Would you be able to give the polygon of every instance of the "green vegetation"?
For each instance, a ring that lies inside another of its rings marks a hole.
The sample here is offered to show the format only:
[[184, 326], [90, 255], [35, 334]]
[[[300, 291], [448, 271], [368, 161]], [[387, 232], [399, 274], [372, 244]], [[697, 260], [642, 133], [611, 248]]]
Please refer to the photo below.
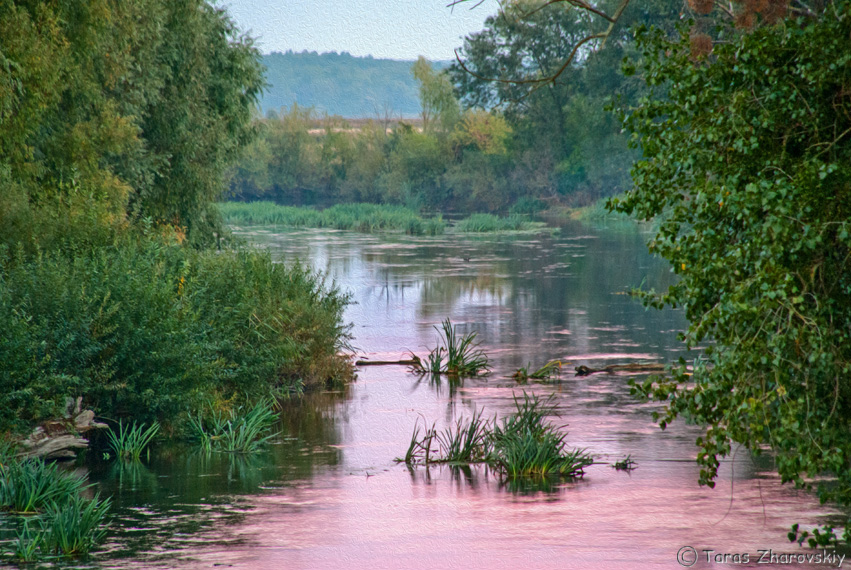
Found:
[[0, 354], [4, 365], [0, 373], [0, 406], [11, 412], [3, 417], [0, 429], [22, 429], [34, 422], [61, 416], [65, 397], [81, 395], [98, 413], [149, 423], [159, 421], [170, 434], [213, 393], [223, 398], [237, 392], [247, 399], [267, 396], [271, 390], [294, 384], [320, 385], [333, 378], [345, 378], [349, 367], [339, 354], [347, 345], [346, 329], [340, 322], [347, 299], [325, 285], [321, 277], [296, 264], [289, 266], [274, 263], [267, 253], [256, 251], [195, 251], [177, 243], [149, 238], [79, 252], [73, 259], [61, 252], [45, 253], [32, 260], [18, 257], [6, 260], [0, 292]]
[[254, 224], [325, 228], [359, 231], [369, 233], [387, 231], [399, 231], [412, 235], [437, 235], [444, 233], [445, 223], [441, 216], [426, 219], [406, 207], [358, 203], [352, 204], [340, 204], [321, 211], [313, 208], [303, 207], [280, 206], [268, 201], [247, 203], [231, 202], [220, 203], [219, 208], [226, 223], [238, 225], [250, 225]]
[[629, 472], [637, 468], [637, 464], [631, 457], [631, 455], [627, 455], [625, 458], [612, 464], [612, 468], [618, 471], [625, 471]]
[[0, 465], [0, 508], [18, 514], [38, 513], [54, 502], [60, 502], [79, 493], [84, 487], [84, 481], [71, 473], [62, 472], [56, 463], [46, 463], [38, 460], [11, 461]]
[[552, 414], [554, 410], [549, 404], [524, 393], [523, 402], [515, 398], [516, 412], [499, 422], [495, 419], [491, 422], [483, 420], [481, 411], [466, 422], [459, 421], [442, 432], [437, 432], [434, 427], [427, 429], [421, 439], [419, 427], [415, 428], [404, 462], [408, 465], [438, 463], [487, 463], [509, 479], [559, 477], [578, 478], [584, 474], [584, 468], [592, 464], [594, 459], [584, 450], [566, 448], [566, 435], [545, 421], [546, 416]]
[[[457, 377], [468, 376], [474, 376], [489, 369], [489, 360], [487, 356], [475, 341], [476, 331], [459, 336], [456, 329], [448, 318], [442, 324], [441, 344], [430, 352], [425, 365], [418, 363], [411, 368], [422, 374], [446, 374]], [[440, 329], [433, 327], [440, 333]]]
[[346, 376], [348, 367], [339, 353], [348, 340], [340, 319], [347, 299], [300, 265], [281, 266], [263, 252], [204, 250], [221, 232], [215, 201], [221, 193], [223, 172], [252, 134], [251, 109], [262, 83], [257, 52], [222, 11], [198, 0], [175, 3], [147, 0], [118, 3], [98, 0], [78, 9], [74, 3], [3, 3], [0, 12], [0, 93], [9, 93], [0, 102], [0, 334], [0, 407], [8, 412], [0, 420], [0, 431], [24, 432], [34, 423], [62, 415], [65, 398], [81, 396], [100, 415], [130, 421], [162, 424], [165, 435], [173, 434], [206, 397], [230, 398], [233, 393], [249, 401], [290, 385], [316, 384]]
[[155, 422], [147, 428], [144, 428], [144, 424], [137, 425], [134, 421], [132, 427], [129, 425], [125, 427], [123, 421], [119, 421], [118, 432], [111, 430], [107, 433], [110, 448], [119, 458], [127, 460], [130, 459], [138, 461], [140, 459], [142, 451], [147, 448], [152, 439], [156, 436], [160, 427], [159, 423]]
[[[851, 223], [851, 53], [846, 47], [851, 30], [850, 3], [838, 0], [788, 14], [786, 3], [771, 3], [761, 16], [743, 9], [742, 31], [721, 27], [717, 40], [684, 27], [674, 40], [657, 30], [644, 29], [637, 35], [643, 56], [627, 69], [638, 72], [653, 94], [622, 113], [624, 121], [646, 156], [633, 167], [634, 189], [611, 205], [642, 220], [660, 221], [649, 248], [669, 261], [680, 280], [659, 296], [647, 291], [647, 304], [683, 307], [690, 324], [683, 338], [688, 347], [706, 347], [690, 366], [683, 360], [669, 378], [655, 378], [634, 386], [639, 395], [667, 403], [658, 420], [662, 428], [681, 416], [706, 428], [697, 441], [701, 484], [714, 485], [720, 459], [729, 455], [734, 442], [757, 454], [769, 449], [782, 480], [808, 487], [816, 476], [820, 500], [851, 503], [851, 393], [847, 379], [851, 373]], [[846, 525], [845, 540], [851, 539], [851, 526]]]
[[87, 554], [92, 548], [103, 541], [107, 534], [106, 521], [111, 504], [108, 498], [102, 501], [96, 493], [93, 499], [87, 499], [75, 494], [60, 505], [54, 503], [47, 507], [43, 516], [40, 520], [41, 532], [33, 542], [40, 542], [42, 550], [55, 555], [76, 556]]
[[212, 404], [208, 406], [209, 412], [205, 418], [199, 416], [189, 419], [193, 434], [205, 451], [216, 451], [245, 454], [254, 452], [278, 434], [269, 432], [279, 419], [269, 400], [262, 399], [246, 411], [243, 406], [232, 408], [225, 412], [215, 409]]
[[528, 371], [532, 368], [530, 362], [526, 367], [522, 367], [515, 372], [512, 376], [518, 383], [522, 383], [526, 382], [530, 379], [541, 380], [551, 380], [559, 377], [563, 363], [560, 361], [551, 361], [543, 366], [531, 372]]
[[[37, 560], [42, 554], [53, 555], [76, 556], [85, 554], [106, 537], [105, 521], [110, 505], [108, 500], [101, 501], [97, 495], [92, 499], [83, 498], [81, 493], [85, 488], [85, 482], [72, 473], [61, 472], [57, 464], [48, 464], [38, 460], [9, 460], [0, 465], [0, 509], [8, 511], [17, 529], [17, 538], [11, 545], [11, 554], [15, 559], [25, 562]], [[32, 525], [38, 526], [38, 530], [33, 530]], [[32, 515], [39, 515], [33, 521]]]
[[532, 222], [518, 215], [511, 215], [507, 217], [499, 217], [492, 214], [484, 214], [478, 213], [459, 221], [454, 227], [456, 231], [464, 233], [491, 232], [520, 231], [542, 228], [545, 224]]

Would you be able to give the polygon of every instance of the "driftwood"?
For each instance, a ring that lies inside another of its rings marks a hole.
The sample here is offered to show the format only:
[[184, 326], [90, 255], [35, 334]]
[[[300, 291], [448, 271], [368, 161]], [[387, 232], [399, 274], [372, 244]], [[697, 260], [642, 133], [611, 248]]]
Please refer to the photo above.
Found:
[[403, 359], [392, 361], [381, 361], [359, 360], [355, 362], [355, 366], [364, 366], [387, 365], [407, 365], [412, 366], [421, 365], [421, 361], [418, 356], [414, 356], [410, 359]]
[[81, 410], [82, 398], [73, 399], [69, 398], [66, 404], [65, 418], [61, 420], [50, 420], [35, 428], [29, 437], [20, 442], [24, 450], [20, 455], [30, 457], [39, 457], [45, 459], [54, 459], [73, 458], [77, 455], [74, 450], [88, 447], [88, 440], [80, 436], [93, 429], [108, 428], [106, 424], [93, 421], [96, 414], [91, 410]]
[[600, 373], [630, 372], [641, 373], [645, 373], [664, 372], [667, 365], [659, 363], [631, 363], [629, 364], [614, 364], [605, 366], [601, 368], [590, 368], [584, 365], [575, 367], [576, 376], [586, 376], [591, 374]]

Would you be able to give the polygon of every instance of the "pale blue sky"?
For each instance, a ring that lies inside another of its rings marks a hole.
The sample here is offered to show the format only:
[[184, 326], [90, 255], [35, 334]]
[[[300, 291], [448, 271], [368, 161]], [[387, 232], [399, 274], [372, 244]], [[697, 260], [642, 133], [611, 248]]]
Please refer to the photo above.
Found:
[[227, 7], [231, 15], [241, 29], [258, 39], [258, 46], [264, 54], [274, 51], [346, 51], [356, 56], [372, 55], [377, 58], [412, 59], [422, 55], [431, 60], [454, 59], [453, 49], [462, 45], [463, 36], [482, 29], [485, 18], [498, 10], [497, 0], [487, 0], [475, 9], [476, 0], [451, 8], [447, 7], [448, 0], [249, 0], [219, 0], [219, 4]]

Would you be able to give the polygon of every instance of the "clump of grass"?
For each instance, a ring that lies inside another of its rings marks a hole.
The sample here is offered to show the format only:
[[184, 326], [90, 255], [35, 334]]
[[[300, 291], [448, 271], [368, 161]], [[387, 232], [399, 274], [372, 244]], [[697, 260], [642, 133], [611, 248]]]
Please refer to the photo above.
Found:
[[[441, 325], [442, 330], [441, 345], [432, 350], [428, 356], [425, 365], [414, 366], [413, 370], [423, 374], [430, 373], [435, 375], [440, 374], [447, 374], [453, 376], [474, 376], [482, 372], [487, 372], [490, 367], [488, 357], [475, 341], [477, 335], [476, 331], [459, 336], [448, 317]], [[435, 328], [441, 334], [441, 329]]]
[[513, 214], [506, 217], [501, 217], [491, 214], [480, 214], [473, 214], [468, 217], [457, 222], [454, 227], [455, 231], [463, 233], [481, 233], [490, 232], [523, 231], [528, 230], [543, 226], [545, 224], [535, 223], [530, 221], [519, 215]]
[[10, 544], [10, 553], [17, 560], [23, 562], [34, 562], [44, 555], [76, 556], [85, 554], [104, 539], [107, 531], [105, 521], [111, 504], [108, 500], [100, 501], [97, 495], [92, 500], [84, 498], [81, 493], [86, 487], [85, 482], [77, 476], [60, 471], [57, 465], [35, 460], [12, 461], [0, 465], [0, 507], [16, 515], [37, 515], [37, 517], [12, 517], [12, 521], [19, 525], [15, 539]]
[[527, 367], [521, 367], [511, 376], [519, 383], [526, 383], [529, 379], [544, 380], [551, 380], [559, 377], [561, 369], [564, 364], [560, 361], [551, 361], [530, 373], [531, 363], [527, 364]]
[[124, 426], [123, 421], [119, 421], [118, 432], [110, 430], [107, 435], [110, 447], [118, 457], [127, 460], [139, 460], [141, 456], [142, 451], [146, 449], [159, 430], [160, 426], [157, 421], [145, 429], [144, 424], [137, 425], [134, 421], [132, 425]]
[[279, 418], [273, 410], [271, 400], [263, 399], [246, 411], [243, 406], [223, 412], [210, 407], [210, 412], [206, 419], [199, 416], [190, 418], [190, 427], [205, 450], [232, 453], [254, 453], [270, 440], [276, 436], [277, 432], [272, 433], [272, 428]]
[[612, 464], [612, 468], [618, 471], [630, 471], [637, 468], [637, 464], [631, 457], [631, 455], [627, 455], [625, 458], [619, 461]]
[[265, 201], [247, 203], [227, 202], [218, 205], [226, 223], [246, 225], [281, 225], [293, 227], [307, 227], [330, 228], [368, 233], [383, 232], [401, 232], [412, 235], [438, 235], [443, 233], [446, 225], [441, 216], [430, 218], [423, 218], [411, 209], [399, 206], [359, 203], [339, 204], [321, 211], [313, 208], [284, 206]]
[[437, 463], [486, 463], [503, 474], [507, 479], [546, 477], [578, 478], [584, 476], [584, 468], [594, 463], [592, 456], [583, 449], [567, 449], [566, 435], [544, 420], [555, 410], [550, 403], [524, 394], [523, 401], [515, 400], [516, 412], [500, 421], [483, 421], [481, 411], [466, 422], [459, 421], [442, 432], [437, 432], [432, 424], [420, 438], [420, 427], [416, 426], [404, 459], [396, 459], [409, 465]]
[[16, 534], [16, 538], [11, 544], [11, 554], [14, 559], [20, 562], [33, 562], [39, 559], [39, 550], [43, 543], [44, 533], [41, 531], [33, 531], [30, 525], [30, 521], [25, 519]]
[[545, 417], [555, 411], [549, 400], [543, 402], [535, 396], [530, 397], [524, 393], [523, 403], [515, 398], [516, 412], [502, 421], [501, 425], [494, 425], [492, 436], [492, 448], [490, 462], [510, 477], [548, 476], [555, 475], [574, 478], [581, 477], [584, 473], [584, 467], [593, 464], [593, 458], [583, 449], [567, 449], [565, 439], [567, 434], [558, 431], [555, 427], [545, 421]]
[[40, 521], [41, 525], [40, 540], [42, 549], [48, 553], [67, 556], [77, 556], [86, 554], [96, 545], [103, 541], [107, 533], [106, 519], [110, 508], [110, 499], [100, 500], [98, 494], [91, 500], [75, 495], [62, 504], [53, 503], [46, 510]]
[[50, 464], [37, 460], [26, 460], [24, 461], [15, 461], [0, 465], [0, 508], [19, 514], [37, 513], [53, 503], [78, 494], [85, 486], [85, 482], [73, 474], [61, 472], [56, 464]]

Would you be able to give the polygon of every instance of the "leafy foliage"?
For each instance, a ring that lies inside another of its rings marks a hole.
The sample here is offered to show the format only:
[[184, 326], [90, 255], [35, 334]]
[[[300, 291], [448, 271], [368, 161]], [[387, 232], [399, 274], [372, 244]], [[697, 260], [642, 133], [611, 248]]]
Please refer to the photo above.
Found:
[[296, 264], [289, 266], [274, 263], [268, 254], [250, 251], [195, 251], [166, 240], [149, 238], [78, 253], [72, 260], [61, 253], [43, 254], [38, 260], [9, 259], [0, 278], [0, 401], [7, 411], [1, 429], [19, 427], [61, 414], [64, 398], [81, 396], [103, 415], [166, 424], [172, 430], [185, 411], [197, 409], [210, 393], [264, 396], [273, 387], [306, 381], [310, 385], [346, 376], [349, 368], [339, 353], [346, 346], [347, 334], [341, 320], [346, 298], [323, 283], [323, 278]]
[[199, 242], [211, 239], [217, 221], [211, 205], [221, 192], [223, 172], [238, 149], [252, 136], [251, 111], [263, 83], [257, 53], [248, 37], [240, 36], [225, 12], [201, 0], [136, 0], [124, 2], [93, 0], [89, 2], [3, 2], [0, 11], [0, 177], [3, 190], [0, 200], [0, 243], [20, 242], [27, 246], [56, 247], [79, 239], [100, 245], [129, 220], [151, 217], [155, 222], [181, 227]]
[[822, 500], [851, 501], [851, 440], [848, 436], [851, 405], [851, 283], [848, 263], [851, 258], [851, 138], [851, 53], [847, 48], [851, 25], [848, 2], [828, 3], [822, 16], [765, 26], [714, 45], [711, 56], [693, 52], [686, 29], [675, 42], [656, 30], [641, 29], [637, 37], [644, 54], [638, 68], [655, 95], [624, 111], [624, 121], [647, 157], [632, 170], [636, 189], [611, 202], [613, 209], [661, 222], [649, 248], [668, 260], [681, 279], [660, 296], [647, 295], [648, 304], [683, 307], [691, 324], [683, 337], [688, 347], [704, 347], [704, 355], [689, 366], [683, 361], [670, 378], [637, 384], [636, 393], [668, 403], [659, 421], [662, 428], [681, 415], [707, 427], [698, 441], [701, 484], [713, 485], [719, 463], [736, 441], [757, 454], [767, 445], [773, 451], [781, 478], [804, 486], [806, 477], [829, 472], [839, 481], [818, 487]]

